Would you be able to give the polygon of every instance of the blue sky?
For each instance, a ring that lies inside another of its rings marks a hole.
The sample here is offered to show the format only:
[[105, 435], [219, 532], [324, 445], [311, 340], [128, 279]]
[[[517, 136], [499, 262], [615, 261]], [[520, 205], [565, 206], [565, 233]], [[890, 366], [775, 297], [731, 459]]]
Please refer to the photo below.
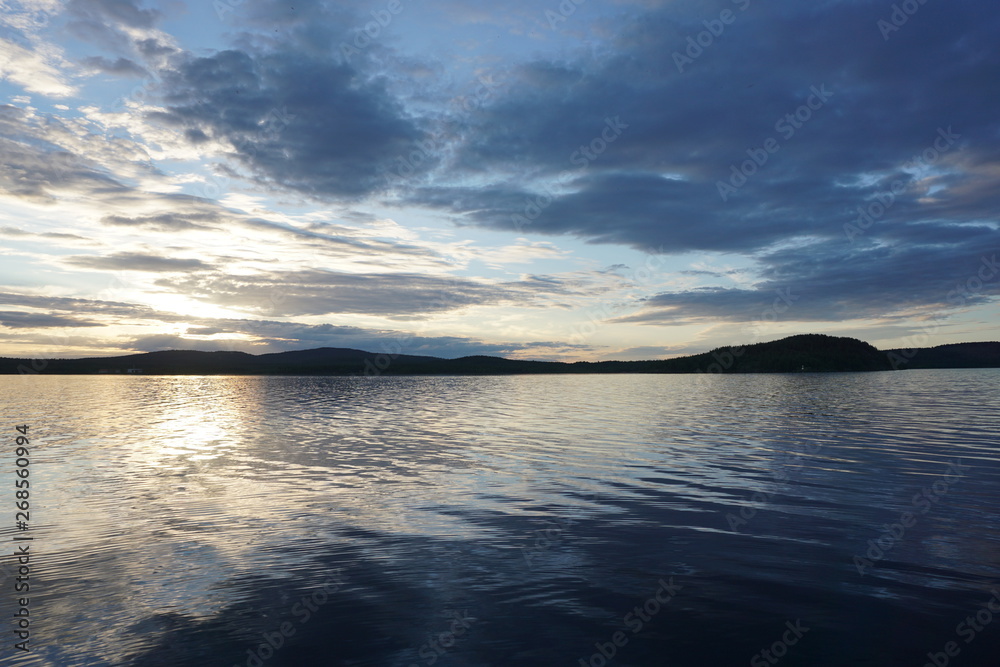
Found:
[[94, 356], [173, 348], [265, 352], [328, 346], [455, 357], [470, 354], [573, 360], [660, 358], [808, 332], [855, 336], [887, 348], [997, 339], [1000, 170], [1000, 8], [987, 1], [876, 1], [630, 0], [495, 3], [443, 0], [352, 2], [134, 2], [127, 0], [3, 2], [0, 32], [0, 356]]

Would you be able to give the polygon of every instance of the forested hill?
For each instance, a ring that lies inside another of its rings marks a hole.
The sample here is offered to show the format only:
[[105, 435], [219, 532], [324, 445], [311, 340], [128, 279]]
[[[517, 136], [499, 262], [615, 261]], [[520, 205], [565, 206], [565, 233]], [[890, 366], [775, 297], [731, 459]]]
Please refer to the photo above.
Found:
[[895, 367], [900, 369], [969, 368], [1000, 367], [1000, 342], [974, 342], [943, 345], [929, 348], [918, 348], [909, 350], [901, 349], [888, 350], [887, 354]]
[[753, 373], [760, 372], [795, 372], [872, 371], [893, 370], [885, 353], [866, 342], [851, 338], [814, 334], [806, 334], [788, 337], [780, 340], [743, 346], [724, 347], [702, 354], [667, 361], [681, 372], [694, 372], [701, 370], [708, 372]]
[[20, 359], [0, 358], [0, 374], [36, 373], [69, 374], [127, 373], [185, 375], [481, 375], [561, 373], [757, 373], [877, 371], [914, 368], [1000, 367], [1000, 343], [967, 343], [912, 350], [879, 351], [870, 344], [856, 339], [807, 333], [770, 342], [734, 347], [724, 347], [702, 354], [665, 360], [584, 362], [570, 363], [516, 360], [485, 356], [474, 356], [451, 359], [412, 355], [390, 355], [343, 348], [324, 348], [257, 355], [239, 352], [162, 351], [103, 358], [65, 359]]

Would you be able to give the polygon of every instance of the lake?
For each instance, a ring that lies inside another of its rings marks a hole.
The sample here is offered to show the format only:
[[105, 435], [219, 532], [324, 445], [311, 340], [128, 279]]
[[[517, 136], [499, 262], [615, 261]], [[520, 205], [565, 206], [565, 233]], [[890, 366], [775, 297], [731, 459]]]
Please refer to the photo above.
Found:
[[[13, 665], [311, 665], [446, 666], [557, 665], [997, 665], [1000, 642], [1000, 369], [855, 374], [436, 377], [274, 377], [0, 376], [6, 444], [2, 471], [5, 554], [30, 544], [30, 598], [25, 606], [15, 591], [18, 563], [5, 557], [0, 605], [6, 624], [0, 662]], [[25, 530], [15, 525], [15, 471], [29, 469], [30, 519]], [[18, 611], [28, 608], [28, 653], [16, 648]], [[16, 427], [27, 425], [28, 461], [16, 461]]]

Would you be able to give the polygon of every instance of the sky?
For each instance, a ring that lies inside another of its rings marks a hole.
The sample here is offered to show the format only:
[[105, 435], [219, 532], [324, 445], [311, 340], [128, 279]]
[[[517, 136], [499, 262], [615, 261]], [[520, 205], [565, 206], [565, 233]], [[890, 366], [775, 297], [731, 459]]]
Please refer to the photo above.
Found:
[[1000, 8], [994, 0], [769, 0], [529, 0], [215, 1], [0, 0], [0, 356], [28, 358], [104, 356], [168, 349], [233, 350], [260, 353], [328, 346], [453, 358], [473, 354], [568, 361], [666, 358], [808, 332], [857, 337], [884, 349], [998, 339], [1000, 265]]

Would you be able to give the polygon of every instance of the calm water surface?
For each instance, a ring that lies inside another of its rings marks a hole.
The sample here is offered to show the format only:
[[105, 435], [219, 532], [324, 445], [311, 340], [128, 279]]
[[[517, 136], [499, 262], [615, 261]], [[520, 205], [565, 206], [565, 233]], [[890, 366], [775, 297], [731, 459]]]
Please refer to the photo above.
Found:
[[924, 665], [935, 652], [952, 665], [1000, 665], [1000, 614], [987, 606], [1000, 584], [1000, 370], [958, 370], [863, 374], [339, 378], [249, 377], [0, 376], [7, 453], [0, 463], [3, 553], [14, 549], [14, 428], [28, 423], [31, 437], [31, 654], [13, 650], [14, 580], [0, 574], [0, 610], [5, 618], [0, 663], [23, 665], [376, 665], [389, 667], [519, 665]]

